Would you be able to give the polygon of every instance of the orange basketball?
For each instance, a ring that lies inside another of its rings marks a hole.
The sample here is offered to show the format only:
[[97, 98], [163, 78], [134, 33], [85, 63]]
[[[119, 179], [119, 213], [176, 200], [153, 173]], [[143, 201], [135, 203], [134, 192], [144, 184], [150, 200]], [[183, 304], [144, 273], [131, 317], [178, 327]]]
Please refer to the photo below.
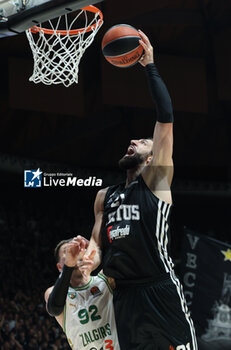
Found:
[[119, 24], [110, 28], [105, 34], [102, 41], [102, 50], [103, 54], [107, 61], [113, 65], [118, 67], [125, 68], [129, 67], [137, 63], [140, 59], [143, 53], [143, 48], [140, 44], [139, 41], [141, 38], [138, 31], [133, 27], [129, 25], [123, 24]]

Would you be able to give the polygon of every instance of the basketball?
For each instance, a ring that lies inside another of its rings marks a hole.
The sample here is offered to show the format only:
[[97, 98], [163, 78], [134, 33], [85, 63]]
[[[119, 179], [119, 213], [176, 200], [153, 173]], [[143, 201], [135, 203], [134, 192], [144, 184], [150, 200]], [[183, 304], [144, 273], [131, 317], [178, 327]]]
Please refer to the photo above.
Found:
[[129, 25], [123, 24], [119, 24], [110, 28], [105, 34], [102, 41], [102, 51], [104, 56], [107, 61], [113, 65], [118, 67], [125, 68], [132, 66], [137, 63], [140, 59], [142, 55], [143, 51], [143, 47], [140, 45], [139, 41], [141, 38], [137, 29]]

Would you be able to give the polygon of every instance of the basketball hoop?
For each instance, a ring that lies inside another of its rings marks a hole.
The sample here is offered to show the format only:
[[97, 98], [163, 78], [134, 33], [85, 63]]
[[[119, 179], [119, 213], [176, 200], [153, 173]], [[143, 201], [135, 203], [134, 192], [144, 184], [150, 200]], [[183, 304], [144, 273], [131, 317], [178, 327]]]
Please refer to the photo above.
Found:
[[[41, 24], [25, 31], [30, 44], [34, 60], [34, 66], [33, 73], [29, 80], [39, 84], [41, 82], [47, 85], [56, 84], [62, 84], [67, 87], [74, 83], [78, 83], [78, 69], [80, 61], [85, 51], [92, 43], [96, 34], [103, 23], [103, 14], [99, 9], [93, 6], [88, 6], [83, 8], [76, 14], [74, 14], [74, 19], [71, 18], [71, 14], [65, 14], [53, 20], [49, 20], [47, 23], [50, 28], [44, 28]], [[79, 29], [73, 29], [77, 21], [84, 21], [84, 27]], [[60, 27], [65, 27], [65, 29], [61, 29]]]

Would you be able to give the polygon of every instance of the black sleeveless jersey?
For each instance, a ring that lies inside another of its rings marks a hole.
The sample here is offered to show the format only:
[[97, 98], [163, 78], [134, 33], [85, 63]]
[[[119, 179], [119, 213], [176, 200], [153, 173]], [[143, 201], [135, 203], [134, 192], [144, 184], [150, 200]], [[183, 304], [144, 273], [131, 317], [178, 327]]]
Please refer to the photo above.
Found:
[[168, 253], [168, 236], [169, 226], [168, 221], [171, 205], [157, 198], [146, 185], [141, 175], [125, 188], [125, 184], [116, 185], [109, 188], [105, 196], [104, 207], [104, 224], [102, 230], [103, 264], [104, 273], [108, 276], [121, 280], [129, 280], [147, 278], [152, 278], [156, 279], [173, 268], [173, 263]]

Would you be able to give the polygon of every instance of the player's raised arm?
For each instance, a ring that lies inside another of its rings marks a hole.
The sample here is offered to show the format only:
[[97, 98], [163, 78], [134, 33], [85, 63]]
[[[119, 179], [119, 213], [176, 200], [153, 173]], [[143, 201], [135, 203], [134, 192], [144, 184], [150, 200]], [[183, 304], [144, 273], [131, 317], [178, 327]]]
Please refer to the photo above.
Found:
[[64, 307], [68, 290], [70, 283], [72, 273], [77, 265], [77, 260], [82, 258], [85, 252], [86, 248], [86, 239], [79, 240], [79, 236], [74, 238], [68, 243], [67, 243], [65, 247], [65, 251], [63, 255], [64, 259], [62, 263], [60, 261], [57, 265], [61, 273], [56, 282], [53, 288], [49, 288], [44, 295], [47, 307], [47, 310], [50, 315], [55, 317], [60, 316], [63, 312]]
[[140, 62], [144, 66], [152, 98], [155, 103], [157, 112], [157, 119], [153, 136], [153, 157], [149, 167], [144, 168], [143, 178], [152, 191], [158, 191], [159, 197], [163, 196], [163, 199], [167, 201], [172, 201], [168, 194], [166, 197], [166, 191], [170, 189], [173, 175], [173, 163], [172, 159], [173, 145], [173, 111], [171, 99], [165, 84], [161, 78], [157, 69], [154, 63], [154, 59], [153, 48], [147, 36], [141, 31], [139, 31], [141, 38], [140, 43], [143, 47], [145, 52]]
[[94, 249], [96, 252], [94, 258], [94, 266], [93, 270], [94, 270], [100, 265], [101, 261], [102, 252], [101, 251], [101, 229], [103, 221], [104, 204], [104, 200], [106, 192], [107, 192], [107, 188], [103, 189], [98, 192], [95, 200], [94, 207], [95, 222], [93, 228], [91, 237], [89, 245], [87, 251], [86, 255], [89, 255]]

